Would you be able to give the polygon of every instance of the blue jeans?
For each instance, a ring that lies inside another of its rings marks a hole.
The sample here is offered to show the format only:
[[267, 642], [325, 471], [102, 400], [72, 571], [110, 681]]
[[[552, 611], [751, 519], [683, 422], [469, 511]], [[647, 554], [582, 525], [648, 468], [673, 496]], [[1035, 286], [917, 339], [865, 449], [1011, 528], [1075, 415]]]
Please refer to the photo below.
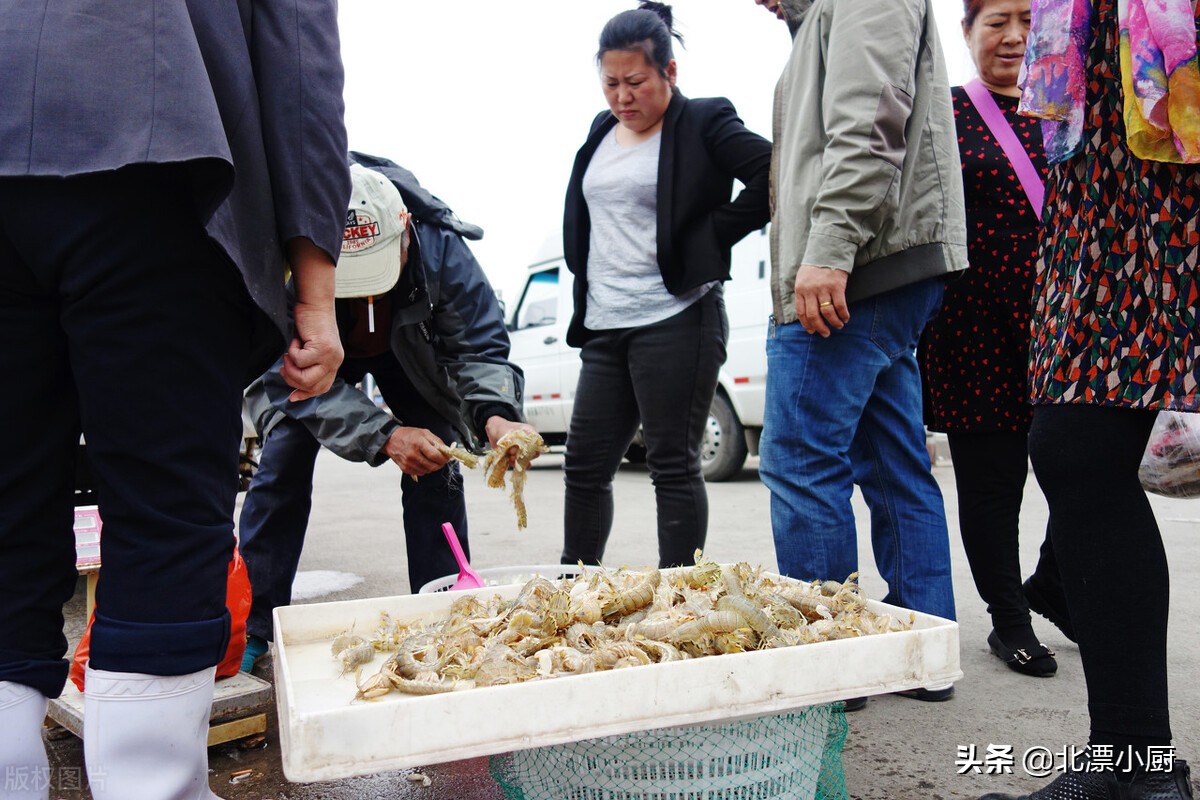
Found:
[[[272, 612], [275, 607], [289, 605], [311, 511], [314, 467], [320, 444], [303, 424], [286, 417], [270, 430], [263, 445], [259, 467], [243, 502], [239, 526], [239, 549], [245, 561], [253, 592], [252, 608], [247, 621], [247, 632], [267, 640], [273, 640]], [[409, 584], [413, 592], [431, 580], [458, 572], [458, 567], [441, 530], [442, 522], [452, 522], [468, 559], [470, 555], [462, 474], [453, 460], [443, 468], [416, 481], [406, 474], [400, 478]], [[368, 372], [373, 375], [392, 413], [406, 425], [428, 429], [448, 443], [459, 437], [450, 424], [421, 397], [393, 355], [389, 353], [369, 359], [348, 359], [339, 370], [339, 378], [356, 384]], [[389, 513], [379, 498], [377, 513]]]
[[841, 579], [858, 570], [855, 518], [850, 504], [854, 483], [859, 484], [870, 511], [875, 562], [889, 589], [885, 602], [950, 619], [955, 617], [947, 526], [942, 497], [931, 471], [922, 422], [922, 395], [915, 350], [921, 330], [941, 305], [943, 285], [940, 279], [928, 279], [850, 305], [850, 322], [827, 338], [807, 333], [799, 323], [773, 326], [767, 341], [768, 371], [760, 474], [771, 493], [771, 520], [780, 572], [799, 579]]

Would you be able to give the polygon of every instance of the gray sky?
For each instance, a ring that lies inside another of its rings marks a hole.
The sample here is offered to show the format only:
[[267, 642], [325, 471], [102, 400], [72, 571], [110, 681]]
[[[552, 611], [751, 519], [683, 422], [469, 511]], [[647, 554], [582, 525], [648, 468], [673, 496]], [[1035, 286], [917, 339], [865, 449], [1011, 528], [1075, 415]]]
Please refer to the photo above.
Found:
[[[561, 229], [562, 201], [573, 160], [595, 114], [606, 108], [594, 60], [599, 31], [612, 15], [636, 6], [636, 0], [456, 0], [341, 0], [339, 18], [346, 75], [346, 117], [351, 148], [387, 157], [406, 167], [465, 220], [484, 227], [485, 238], [470, 245], [494, 285], [511, 305], [523, 283], [524, 269]], [[749, 128], [769, 138], [773, 87], [791, 48], [787, 28], [749, 0], [676, 0], [673, 5], [677, 27], [686, 38], [686, 47], [676, 47], [679, 87], [688, 97], [727, 96]], [[934, 0], [952, 84], [962, 83], [973, 74], [959, 28], [961, 0]]]

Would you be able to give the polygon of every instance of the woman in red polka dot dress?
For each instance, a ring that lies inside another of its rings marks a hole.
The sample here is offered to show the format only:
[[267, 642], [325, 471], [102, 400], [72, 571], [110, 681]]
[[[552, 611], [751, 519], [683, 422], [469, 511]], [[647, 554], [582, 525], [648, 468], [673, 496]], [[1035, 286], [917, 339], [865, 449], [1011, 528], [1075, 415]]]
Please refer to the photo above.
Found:
[[[925, 331], [920, 354], [926, 397], [926, 423], [931, 430], [947, 432], [955, 473], [962, 540], [978, 591], [987, 604], [994, 626], [988, 640], [990, 649], [1011, 668], [1023, 674], [1049, 678], [1057, 672], [1055, 657], [1032, 630], [1030, 602], [1071, 634], [1052, 550], [1047, 539], [1036, 571], [1023, 589], [1018, 545], [1019, 515], [1028, 469], [1027, 435], [1033, 411], [1028, 402], [1027, 375], [1032, 288], [1038, 247], [1041, 183], [1047, 170], [1039, 122], [1017, 114], [1019, 95], [1017, 80], [1030, 23], [1030, 0], [964, 0], [963, 32], [980, 76], [978, 82], [952, 90], [965, 192], [970, 268], [947, 285], [943, 309]], [[1018, 169], [1021, 153], [1010, 156], [1003, 145], [1006, 129], [1010, 148], [1024, 150], [1024, 181]]]

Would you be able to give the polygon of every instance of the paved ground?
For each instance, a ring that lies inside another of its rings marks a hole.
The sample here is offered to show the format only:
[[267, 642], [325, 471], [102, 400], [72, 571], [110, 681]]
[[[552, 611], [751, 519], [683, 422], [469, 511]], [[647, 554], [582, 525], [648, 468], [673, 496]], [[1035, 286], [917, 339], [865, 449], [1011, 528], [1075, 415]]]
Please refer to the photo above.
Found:
[[[988, 791], [1039, 788], [1046, 780], [1025, 774], [1019, 756], [1032, 747], [1057, 751], [1087, 741], [1086, 698], [1077, 649], [1044, 620], [1034, 621], [1038, 632], [1058, 654], [1059, 674], [1051, 679], [1033, 679], [1008, 671], [987, 649], [988, 619], [974, 588], [957, 535], [952, 467], [944, 464], [934, 467], [949, 511], [964, 676], [951, 702], [930, 705], [892, 696], [873, 698], [864, 711], [852, 715], [844, 762], [851, 797], [862, 800], [972, 799]], [[399, 539], [399, 481], [390, 465], [373, 470], [323, 453], [319, 459], [312, 527], [301, 570], [346, 573], [363, 578], [351, 588], [314, 598], [321, 601], [390, 595], [406, 592], [404, 550]], [[486, 758], [431, 766], [419, 771], [431, 779], [428, 788], [408, 780], [411, 770], [325, 784], [290, 784], [281, 776], [275, 728], [259, 750], [229, 744], [210, 750], [211, 786], [227, 800], [331, 800], [335, 798], [423, 798], [427, 800], [500, 800], [502, 793], [489, 776]], [[1170, 661], [1173, 724], [1180, 756], [1200, 759], [1200, 645], [1196, 618], [1200, 599], [1200, 503], [1153, 498], [1173, 568]], [[480, 476], [468, 476], [468, 496], [475, 567], [556, 562], [561, 543], [563, 499], [559, 456], [544, 456], [527, 483], [530, 529], [517, 533], [512, 508], [499, 492], [483, 488]], [[754, 459], [734, 481], [709, 486], [711, 517], [708, 552], [719, 561], [744, 561], [774, 565], [766, 489], [759, 483]], [[616, 521], [608, 552], [610, 564], [645, 565], [656, 561], [653, 492], [644, 468], [626, 466], [616, 482]], [[72, 788], [82, 761], [82, 742], [70, 736], [51, 742], [55, 782], [52, 798], [83, 800], [90, 794]], [[990, 745], [1010, 745], [1019, 759], [1011, 776], [958, 774], [959, 749], [974, 746], [981, 757]], [[1046, 517], [1045, 504], [1030, 476], [1023, 522], [1022, 559], [1028, 573], [1035, 561]], [[865, 590], [876, 598], [885, 594], [867, 548], [861, 551]], [[1138, 586], [1113, 585], [1113, 602], [1137, 602]], [[68, 610], [73, 631], [82, 625], [82, 582], [79, 595]], [[231, 785], [231, 774], [248, 768], [251, 776]], [[861, 529], [865, 530], [866, 511], [856, 496]]]

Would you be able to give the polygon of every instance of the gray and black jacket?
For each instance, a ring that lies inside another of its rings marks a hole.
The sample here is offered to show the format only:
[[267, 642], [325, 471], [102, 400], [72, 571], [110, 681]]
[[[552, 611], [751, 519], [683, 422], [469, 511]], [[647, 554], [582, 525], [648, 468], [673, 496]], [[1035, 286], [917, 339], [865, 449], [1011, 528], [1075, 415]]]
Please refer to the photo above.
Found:
[[[407, 376], [428, 403], [459, 432], [463, 444], [477, 450], [488, 442], [482, 426], [493, 413], [515, 421], [522, 420], [523, 372], [508, 360], [510, 343], [501, 308], [489, 281], [458, 232], [416, 218], [417, 209], [404, 185], [393, 179], [415, 216], [408, 262], [392, 294], [391, 349]], [[304, 424], [322, 445], [344, 458], [377, 466], [388, 461], [382, 450], [392, 432], [404, 423], [378, 407], [362, 391], [338, 378], [326, 394], [299, 402], [287, 401], [292, 390], [281, 377], [282, 359], [246, 390], [247, 411], [262, 437], [285, 415]], [[346, 303], [338, 300], [339, 328], [345, 330]]]
[[956, 132], [945, 65], [930, 0], [784, 0], [783, 4], [794, 39], [792, 53], [777, 86], [774, 127], [774, 160], [771, 179], [774, 314], [780, 323], [795, 322], [794, 289], [795, 275], [802, 264], [840, 269], [850, 273], [846, 293], [851, 302], [966, 268], [965, 210]]

